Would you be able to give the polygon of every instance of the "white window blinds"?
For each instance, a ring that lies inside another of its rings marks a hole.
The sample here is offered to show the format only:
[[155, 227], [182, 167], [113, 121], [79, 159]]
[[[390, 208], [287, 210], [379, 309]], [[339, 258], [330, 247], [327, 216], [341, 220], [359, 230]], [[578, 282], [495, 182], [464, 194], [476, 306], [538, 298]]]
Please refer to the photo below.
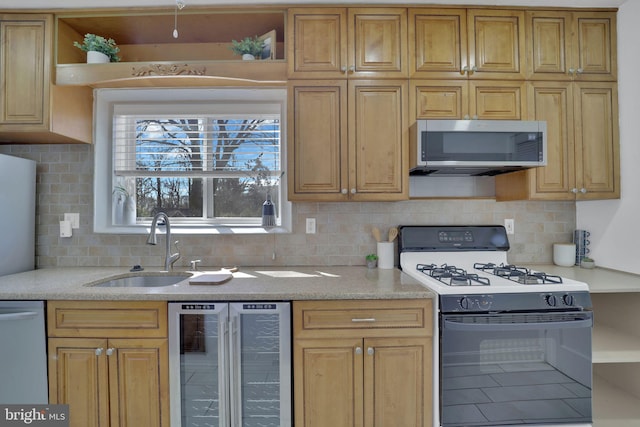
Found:
[[170, 115], [164, 114], [114, 114], [114, 173], [119, 176], [156, 177], [161, 176], [206, 176], [211, 177], [273, 175], [281, 175], [280, 144], [280, 121], [278, 115], [264, 114], [174, 114]]

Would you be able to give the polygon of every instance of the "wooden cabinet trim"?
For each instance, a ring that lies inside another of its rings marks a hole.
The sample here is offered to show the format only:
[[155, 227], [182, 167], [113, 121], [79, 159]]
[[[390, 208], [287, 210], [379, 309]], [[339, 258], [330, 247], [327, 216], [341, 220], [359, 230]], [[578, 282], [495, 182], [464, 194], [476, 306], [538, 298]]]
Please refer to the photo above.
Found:
[[326, 336], [340, 337], [393, 336], [429, 336], [433, 335], [432, 300], [387, 300], [383, 301], [366, 300], [362, 301], [306, 301], [294, 302], [293, 317], [294, 338], [312, 338]]
[[107, 338], [116, 337], [130, 338], [137, 337], [146, 338], [167, 336], [167, 304], [163, 302], [115, 302], [93, 301], [51, 301], [47, 309], [49, 336], [58, 337], [103, 337]]

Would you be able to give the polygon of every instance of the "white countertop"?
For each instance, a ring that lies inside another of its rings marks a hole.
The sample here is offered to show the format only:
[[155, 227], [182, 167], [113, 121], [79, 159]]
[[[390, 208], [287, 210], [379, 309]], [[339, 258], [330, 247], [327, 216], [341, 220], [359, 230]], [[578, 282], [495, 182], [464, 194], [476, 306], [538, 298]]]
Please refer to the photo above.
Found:
[[531, 269], [543, 271], [549, 274], [557, 275], [579, 281], [586, 282], [589, 286], [590, 293], [612, 293], [635, 292], [640, 292], [640, 275], [603, 268], [598, 267], [591, 269], [587, 269], [576, 266], [566, 267], [546, 264], [544, 265], [526, 265]]
[[[146, 288], [142, 287], [124, 288], [92, 287], [91, 285], [109, 278], [132, 275], [127, 268], [80, 267], [76, 268], [47, 268], [0, 277], [0, 299], [11, 300], [170, 300], [175, 300], [298, 300], [321, 299], [378, 299], [433, 298], [435, 294], [399, 270], [368, 269], [364, 267], [242, 267], [233, 274], [233, 279], [218, 285], [189, 285], [188, 279], [172, 286]], [[148, 268], [144, 273], [158, 271]], [[201, 268], [206, 271], [217, 270]]]

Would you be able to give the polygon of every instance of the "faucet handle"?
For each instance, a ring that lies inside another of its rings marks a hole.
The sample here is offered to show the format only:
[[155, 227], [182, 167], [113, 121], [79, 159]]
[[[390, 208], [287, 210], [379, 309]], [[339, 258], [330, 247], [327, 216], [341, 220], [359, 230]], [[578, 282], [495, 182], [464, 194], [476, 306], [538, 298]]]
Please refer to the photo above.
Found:
[[178, 245], [179, 241], [175, 240], [174, 245], [176, 248], [177, 252], [169, 256], [170, 269], [173, 269], [173, 266], [177, 260], [181, 258], [180, 250]]
[[196, 260], [191, 260], [190, 263], [192, 272], [193, 271], [198, 271], [198, 267], [197, 264], [202, 262], [200, 261], [202, 260], [198, 259]]

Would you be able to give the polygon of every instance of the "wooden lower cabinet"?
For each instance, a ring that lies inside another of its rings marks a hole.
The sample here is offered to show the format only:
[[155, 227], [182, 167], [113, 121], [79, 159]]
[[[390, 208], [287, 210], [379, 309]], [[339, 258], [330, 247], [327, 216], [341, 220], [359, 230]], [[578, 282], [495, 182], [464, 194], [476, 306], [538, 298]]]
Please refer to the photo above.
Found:
[[[56, 302], [48, 303], [49, 335], [48, 345], [49, 365], [49, 396], [51, 404], [69, 404], [70, 427], [150, 427], [169, 426], [168, 344], [166, 336], [166, 303], [146, 302]], [[86, 325], [75, 330], [64, 325], [77, 323], [86, 317]], [[161, 337], [145, 338], [145, 329], [149, 336], [158, 335]], [[96, 338], [84, 337], [92, 331]], [[157, 317], [158, 328], [151, 327]]]
[[402, 301], [350, 301], [294, 302], [294, 371], [295, 425], [307, 427], [359, 427], [370, 426], [423, 427], [432, 425], [432, 312], [430, 300], [406, 300]]

